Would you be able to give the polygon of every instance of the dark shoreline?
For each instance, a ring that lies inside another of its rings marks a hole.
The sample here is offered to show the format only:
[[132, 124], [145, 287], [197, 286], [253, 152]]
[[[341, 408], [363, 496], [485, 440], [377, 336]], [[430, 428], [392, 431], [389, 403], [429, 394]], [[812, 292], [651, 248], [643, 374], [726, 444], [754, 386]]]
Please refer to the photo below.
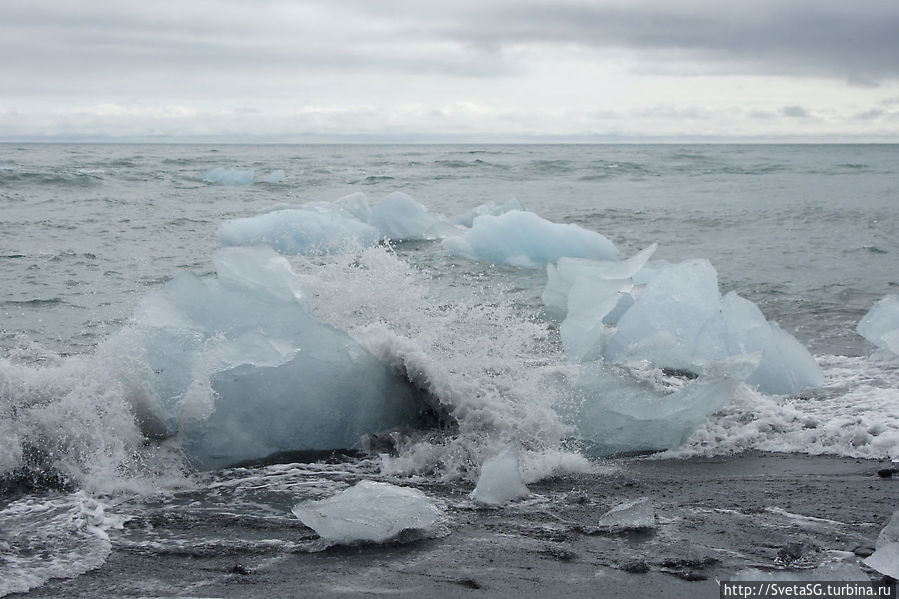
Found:
[[[418, 487], [439, 501], [448, 515], [445, 536], [379, 546], [336, 547], [313, 553], [269, 549], [233, 550], [224, 554], [190, 550], [150, 554], [119, 545], [116, 540], [131, 534], [128, 529], [112, 532], [113, 552], [104, 565], [73, 580], [55, 579], [26, 595], [30, 597], [334, 597], [347, 595], [573, 597], [719, 597], [716, 579], [727, 580], [741, 568], [772, 569], [785, 548], [802, 547], [801, 567], [813, 566], [841, 551], [846, 560], [866, 552], [894, 510], [899, 509], [899, 480], [879, 478], [876, 471], [889, 465], [884, 461], [804, 455], [749, 452], [735, 456], [681, 459], [619, 458], [601, 461], [598, 474], [560, 476], [531, 485], [531, 499], [499, 509], [480, 509], [467, 500], [468, 486], [428, 485]], [[299, 523], [260, 530], [260, 523], [231, 518], [204, 522], [168, 522], [160, 534], [200, 534], [226, 526], [229, 537], [279, 539], [291, 542], [314, 542], [314, 534]], [[650, 497], [658, 514], [656, 530], [604, 535], [590, 528], [609, 507], [640, 496]]]

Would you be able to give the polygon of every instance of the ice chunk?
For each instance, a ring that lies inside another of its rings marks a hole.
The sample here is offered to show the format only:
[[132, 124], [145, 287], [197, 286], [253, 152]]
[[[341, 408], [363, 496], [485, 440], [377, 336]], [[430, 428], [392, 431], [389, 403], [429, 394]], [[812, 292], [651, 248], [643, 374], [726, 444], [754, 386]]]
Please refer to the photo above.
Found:
[[615, 334], [610, 340], [606, 352], [606, 357], [612, 360], [623, 359], [633, 345], [664, 332], [669, 333], [673, 343], [658, 341], [641, 346], [640, 357], [661, 366], [676, 368], [686, 368], [692, 364], [690, 349], [694, 340], [706, 322], [716, 316], [721, 308], [716, 271], [707, 260], [689, 260], [661, 272], [648, 284], [635, 303], [619, 320]]
[[460, 235], [444, 239], [444, 247], [449, 253], [471, 259], [503, 263], [519, 266], [534, 267], [557, 261], [564, 256], [588, 258], [599, 260], [617, 260], [618, 252], [612, 242], [602, 235], [573, 224], [561, 224], [550, 222], [530, 212], [514, 210], [498, 216], [486, 215], [475, 218], [471, 229]]
[[889, 522], [880, 532], [876, 541], [875, 547], [878, 549], [891, 543], [899, 543], [899, 509], [893, 513]]
[[[722, 299], [718, 291], [716, 270], [705, 260], [690, 260], [663, 270], [652, 279], [632, 305], [619, 317], [614, 334], [608, 334], [603, 353], [606, 359], [618, 362], [648, 360], [658, 367], [685, 370], [700, 374], [712, 370], [720, 372], [722, 364], [739, 362], [744, 365], [754, 354], [757, 367], [747, 373], [747, 381], [766, 393], [787, 394], [823, 384], [823, 373], [814, 359], [800, 343], [774, 323], [769, 323], [756, 305], [731, 291]], [[590, 357], [596, 350], [583, 354]]]
[[380, 543], [392, 539], [405, 530], [426, 530], [436, 522], [439, 511], [420, 490], [364, 480], [354, 486], [332, 497], [319, 501], [308, 501], [297, 504], [292, 511], [305, 525], [313, 529], [324, 540], [345, 544], [360, 542]]
[[474, 219], [479, 216], [488, 215], [497, 216], [514, 210], [525, 211], [524, 205], [518, 200], [513, 198], [504, 202], [492, 201], [480, 205], [450, 219], [450, 223], [472, 228]]
[[823, 384], [823, 373], [815, 360], [796, 339], [784, 331], [775, 323], [769, 323], [756, 305], [733, 292], [729, 292], [723, 299], [720, 314], [706, 324], [695, 340], [694, 363], [720, 361], [732, 356], [760, 353], [759, 365], [746, 380], [767, 393], [787, 394]]
[[384, 198], [372, 209], [369, 222], [380, 231], [382, 237], [397, 241], [403, 240], [434, 239], [441, 237], [447, 225], [408, 195], [400, 192], [394, 192]]
[[626, 502], [616, 506], [604, 514], [598, 521], [599, 528], [615, 531], [634, 530], [654, 528], [656, 523], [653, 505], [650, 499], [644, 496], [634, 500]]
[[363, 222], [334, 204], [311, 204], [295, 209], [286, 209], [252, 217], [229, 220], [220, 224], [218, 230], [219, 237], [223, 246], [252, 245], [268, 245], [281, 254], [309, 254], [329, 252], [341, 249], [350, 244], [368, 246], [376, 244], [380, 237], [378, 230]]
[[891, 542], [879, 546], [874, 553], [864, 560], [865, 564], [883, 574], [899, 580], [899, 542]]
[[878, 301], [866, 314], [857, 325], [857, 332], [866, 339], [880, 348], [889, 351], [899, 356], [899, 296], [891, 294]]
[[[208, 469], [288, 450], [345, 448], [355, 446], [364, 435], [384, 430], [417, 426], [419, 407], [415, 390], [346, 334], [317, 320], [305, 307], [300, 281], [284, 258], [265, 247], [239, 247], [220, 249], [212, 255], [219, 277], [204, 280], [184, 272], [140, 303], [132, 325], [109, 343], [128, 344], [121, 352], [107, 346], [109, 355], [122, 354], [122, 379], [128, 381], [145, 431], [165, 436], [179, 433], [186, 453], [197, 468]], [[132, 364], [135, 353], [143, 354], [144, 363]]]
[[254, 169], [248, 169], [246, 170], [217, 167], [204, 173], [203, 178], [210, 182], [228, 185], [248, 185], [254, 183]]
[[889, 522], [880, 532], [875, 543], [876, 552], [864, 560], [865, 564], [883, 574], [899, 580], [899, 509], [893, 513]]
[[517, 444], [508, 444], [496, 455], [486, 460], [482, 465], [480, 475], [475, 488], [471, 495], [472, 499], [480, 503], [491, 505], [501, 505], [513, 500], [527, 497], [530, 492], [522, 481], [520, 471]]
[[739, 383], [733, 380], [712, 378], [695, 380], [671, 391], [660, 390], [650, 382], [627, 377], [620, 372], [611, 372], [599, 363], [581, 365], [564, 383], [570, 390], [571, 396], [569, 400], [558, 405], [557, 409], [564, 421], [574, 426], [578, 437], [585, 443], [585, 451], [597, 455], [607, 455], [619, 452], [672, 449], [681, 446], [708, 416], [731, 401]]

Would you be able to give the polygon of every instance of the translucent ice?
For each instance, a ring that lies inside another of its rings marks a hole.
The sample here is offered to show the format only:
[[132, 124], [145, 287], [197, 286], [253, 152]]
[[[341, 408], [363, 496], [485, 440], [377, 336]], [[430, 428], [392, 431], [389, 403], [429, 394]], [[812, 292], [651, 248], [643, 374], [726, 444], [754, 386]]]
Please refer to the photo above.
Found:
[[879, 546], [874, 553], [864, 560], [865, 564], [883, 574], [899, 580], [899, 542], [891, 542]]
[[441, 237], [447, 226], [441, 219], [431, 213], [422, 205], [406, 194], [399, 192], [394, 192], [384, 198], [374, 206], [369, 219], [369, 223], [378, 229], [382, 237], [397, 241], [401, 240], [434, 239]]
[[134, 354], [137, 346], [145, 362], [123, 358], [123, 377], [132, 387], [131, 395], [145, 432], [161, 436], [180, 433], [187, 455], [198, 468], [208, 469], [285, 450], [346, 448], [357, 445], [362, 436], [382, 430], [417, 425], [417, 398], [407, 381], [396, 376], [346, 334], [317, 320], [305, 307], [300, 281], [284, 258], [265, 247], [237, 247], [218, 250], [213, 257], [219, 277], [203, 280], [185, 272], [142, 301], [134, 318], [134, 324], [109, 343], [128, 344], [120, 355]]
[[[787, 394], [823, 384], [823, 373], [814, 359], [800, 343], [774, 323], [769, 323], [756, 305], [732, 292], [721, 298], [718, 288], [716, 271], [707, 260], [690, 260], [662, 270], [645, 287], [634, 302], [617, 321], [616, 330], [605, 332], [603, 354], [607, 360], [622, 362], [647, 360], [659, 367], [686, 370], [700, 375], [711, 369], [720, 371], [721, 365], [741, 356], [743, 364], [754, 355], [758, 367], [746, 373], [747, 381], [766, 393]], [[574, 358], [583, 355], [588, 357], [597, 351], [593, 349], [573, 354]]]
[[581, 365], [563, 384], [570, 389], [571, 398], [556, 407], [564, 421], [571, 423], [589, 453], [604, 455], [619, 452], [672, 449], [681, 446], [708, 416], [731, 401], [739, 383], [733, 380], [712, 378], [695, 380], [681, 386], [663, 390], [651, 381], [638, 379], [623, 372], [616, 372], [597, 363]]
[[380, 237], [379, 230], [363, 222], [337, 204], [323, 203], [306, 205], [299, 208], [282, 210], [252, 217], [228, 220], [219, 225], [218, 233], [223, 246], [254, 245], [269, 245], [279, 253], [288, 254], [312, 254], [338, 250], [350, 243], [365, 246], [376, 244]]
[[292, 511], [305, 525], [313, 529], [323, 539], [337, 543], [373, 542], [378, 543], [390, 540], [405, 530], [425, 530], [436, 522], [439, 512], [420, 490], [364, 480], [354, 486], [330, 498], [319, 501], [309, 501], [297, 504]]
[[[625, 357], [635, 344], [640, 344], [640, 358], [648, 360], [658, 365], [674, 368], [690, 368], [692, 364], [691, 346], [704, 324], [719, 314], [720, 300], [716, 271], [707, 260], [690, 260], [665, 270], [658, 274], [645, 288], [635, 303], [621, 318], [605, 352], [607, 358], [617, 360]], [[658, 333], [669, 333], [668, 338], [662, 339]]]
[[899, 355], [899, 295], [888, 295], [876, 303], [861, 320], [857, 326], [857, 332], [869, 341], [882, 349], [888, 350], [894, 354]]
[[880, 532], [876, 541], [875, 547], [880, 548], [891, 543], [899, 543], [899, 509], [893, 513], [889, 522]]
[[563, 257], [559, 259], [557, 264], [547, 263], [547, 282], [542, 297], [543, 303], [557, 314], [563, 315], [567, 313], [568, 305], [568, 294], [575, 281], [604, 280], [630, 280], [644, 268], [649, 259], [657, 248], [655, 243], [628, 259], [620, 261], [602, 261]]
[[602, 516], [598, 522], [598, 526], [603, 529], [616, 530], [633, 530], [655, 528], [655, 514], [652, 502], [648, 497], [640, 497], [640, 498], [617, 505]]
[[522, 203], [518, 200], [513, 198], [504, 202], [492, 201], [480, 205], [450, 219], [450, 223], [461, 225], [469, 228], [473, 226], [473, 222], [476, 217], [486, 215], [497, 216], [515, 210], [524, 211], [525, 209]]
[[366, 195], [360, 192], [354, 192], [338, 199], [333, 202], [335, 206], [340, 208], [362, 222], [368, 223], [371, 219], [372, 211]]
[[559, 327], [564, 350], [567, 357], [574, 361], [587, 361], [601, 358], [607, 332], [605, 324], [614, 324], [616, 312], [626, 311], [634, 302], [631, 292], [633, 285], [629, 279], [616, 279], [610, 280], [578, 277], [570, 289], [568, 295], [568, 315]]
[[246, 170], [217, 167], [204, 173], [203, 178], [208, 181], [228, 185], [248, 185], [254, 183], [254, 169], [248, 169]]
[[564, 256], [588, 258], [599, 260], [615, 260], [619, 254], [612, 242], [602, 235], [573, 224], [561, 224], [550, 222], [530, 212], [514, 210], [498, 216], [485, 215], [476, 217], [470, 230], [444, 240], [444, 247], [449, 253], [467, 258], [530, 267], [542, 266], [548, 262], [555, 262]]
[[513, 500], [529, 496], [529, 491], [522, 481], [519, 467], [518, 450], [516, 444], [508, 444], [498, 454], [486, 460], [482, 465], [480, 475], [475, 488], [471, 495], [472, 499], [480, 503], [491, 505], [501, 505]]

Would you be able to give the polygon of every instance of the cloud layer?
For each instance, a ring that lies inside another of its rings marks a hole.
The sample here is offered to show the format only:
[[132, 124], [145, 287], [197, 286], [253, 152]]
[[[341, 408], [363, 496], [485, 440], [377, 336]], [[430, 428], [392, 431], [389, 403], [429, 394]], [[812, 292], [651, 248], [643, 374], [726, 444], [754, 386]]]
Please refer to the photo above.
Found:
[[811, 136], [899, 138], [896, 98], [899, 92], [899, 6], [895, 0], [866, 0], [863, 7], [830, 0], [760, 0], [750, 3], [643, 1], [460, 1], [442, 4], [405, 0], [332, 2], [316, 1], [160, 0], [154, 2], [82, 0], [78, 2], [0, 0], [0, 101], [0, 137], [71, 136], [279, 137], [354, 136], [377, 138], [444, 136], [529, 138], [533, 136], [734, 137]]

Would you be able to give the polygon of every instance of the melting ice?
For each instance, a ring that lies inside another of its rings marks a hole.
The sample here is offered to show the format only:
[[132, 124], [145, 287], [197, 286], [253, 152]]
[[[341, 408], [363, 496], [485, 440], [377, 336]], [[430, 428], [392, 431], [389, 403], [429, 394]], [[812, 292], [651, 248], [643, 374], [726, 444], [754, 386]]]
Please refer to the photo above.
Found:
[[472, 499], [480, 503], [497, 506], [504, 504], [510, 501], [527, 497], [530, 493], [522, 481], [520, 472], [518, 448], [515, 444], [507, 444], [498, 454], [487, 459], [482, 466], [476, 486], [471, 495]]
[[860, 321], [857, 327], [857, 332], [879, 348], [890, 352], [895, 355], [899, 356], [899, 295], [888, 295], [876, 303]]
[[136, 371], [131, 364], [123, 364], [144, 429], [161, 437], [179, 433], [192, 463], [205, 470], [284, 450], [356, 447], [364, 435], [387, 429], [417, 426], [421, 406], [409, 382], [393, 373], [346, 334], [317, 320], [305, 307], [303, 287], [285, 259], [264, 247], [223, 248], [213, 255], [218, 277], [204, 280], [185, 272], [141, 302], [132, 326], [110, 342], [142, 349], [146, 362]]
[[363, 480], [352, 487], [332, 497], [318, 501], [309, 501], [297, 504], [292, 511], [305, 525], [313, 529], [323, 539], [337, 543], [371, 542], [376, 543], [387, 541], [408, 530], [426, 530], [435, 523], [439, 515], [438, 510], [422, 492], [416, 489], [396, 486], [386, 483]]

